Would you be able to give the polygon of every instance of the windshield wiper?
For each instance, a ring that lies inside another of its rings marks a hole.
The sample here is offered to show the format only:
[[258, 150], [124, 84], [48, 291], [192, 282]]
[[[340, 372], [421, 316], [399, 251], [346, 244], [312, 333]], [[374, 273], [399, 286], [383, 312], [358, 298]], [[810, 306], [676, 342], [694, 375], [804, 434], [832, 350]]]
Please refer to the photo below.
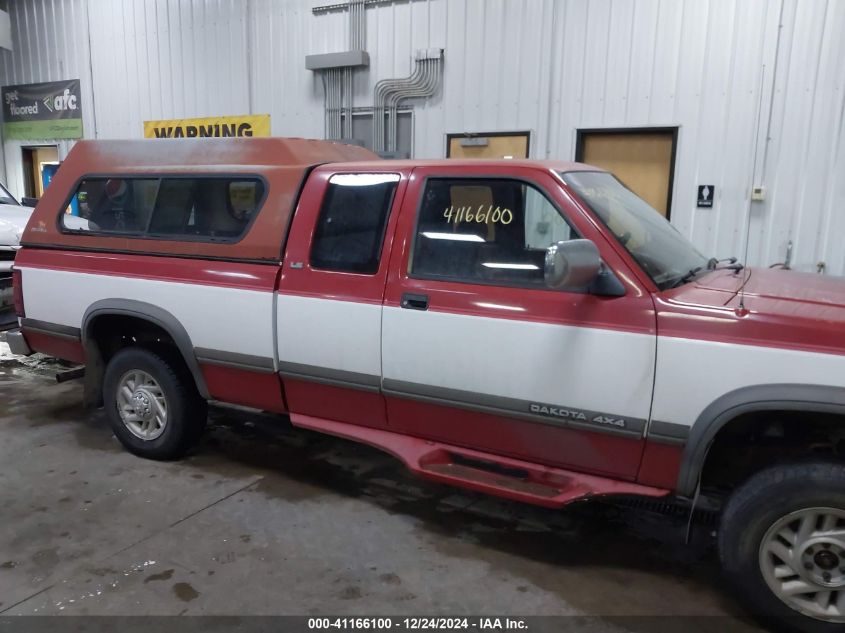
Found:
[[[731, 257], [722, 259], [712, 258], [707, 262], [707, 270], [730, 270], [739, 271], [743, 269], [744, 265], [738, 262], [736, 257]], [[719, 267], [720, 264], [726, 262], [729, 264], [726, 266]]]
[[670, 288], [675, 288], [679, 286], [683, 285], [693, 280], [705, 267], [699, 266], [691, 269], [672, 284], [671, 283]]

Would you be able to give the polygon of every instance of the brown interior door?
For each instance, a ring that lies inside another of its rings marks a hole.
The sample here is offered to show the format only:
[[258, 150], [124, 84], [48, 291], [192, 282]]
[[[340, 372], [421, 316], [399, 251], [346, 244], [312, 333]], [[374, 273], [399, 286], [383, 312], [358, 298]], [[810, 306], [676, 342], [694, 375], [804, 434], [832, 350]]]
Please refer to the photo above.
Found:
[[606, 169], [614, 174], [631, 189], [668, 219], [670, 210], [675, 138], [675, 128], [664, 130], [650, 131], [579, 131], [578, 153], [576, 157], [578, 161]]
[[521, 159], [528, 158], [529, 144], [529, 132], [515, 132], [513, 133], [479, 133], [471, 135], [456, 134], [448, 136], [448, 144], [447, 157], [459, 159], [501, 159], [506, 158]]

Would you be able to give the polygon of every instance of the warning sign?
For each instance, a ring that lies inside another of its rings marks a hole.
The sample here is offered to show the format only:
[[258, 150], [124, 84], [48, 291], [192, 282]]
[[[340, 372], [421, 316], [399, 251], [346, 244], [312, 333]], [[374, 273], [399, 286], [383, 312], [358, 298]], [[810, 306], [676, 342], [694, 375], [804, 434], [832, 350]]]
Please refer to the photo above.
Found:
[[270, 114], [260, 115], [229, 116], [150, 121], [144, 121], [144, 138], [190, 138], [213, 137], [270, 137]]

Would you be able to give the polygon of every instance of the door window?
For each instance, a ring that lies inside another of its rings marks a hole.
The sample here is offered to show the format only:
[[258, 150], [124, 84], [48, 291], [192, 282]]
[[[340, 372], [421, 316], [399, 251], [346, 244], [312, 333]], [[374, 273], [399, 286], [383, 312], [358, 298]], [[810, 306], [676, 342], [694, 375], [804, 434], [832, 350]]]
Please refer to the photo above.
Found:
[[536, 188], [521, 181], [501, 179], [430, 179], [426, 184], [420, 209], [410, 273], [414, 276], [467, 282], [544, 288], [544, 262], [546, 250], [555, 243], [576, 238], [576, 234], [554, 205]]
[[311, 266], [318, 269], [367, 274], [375, 274], [378, 270], [387, 219], [399, 178], [398, 174], [339, 174], [331, 177], [316, 226], [311, 253]]

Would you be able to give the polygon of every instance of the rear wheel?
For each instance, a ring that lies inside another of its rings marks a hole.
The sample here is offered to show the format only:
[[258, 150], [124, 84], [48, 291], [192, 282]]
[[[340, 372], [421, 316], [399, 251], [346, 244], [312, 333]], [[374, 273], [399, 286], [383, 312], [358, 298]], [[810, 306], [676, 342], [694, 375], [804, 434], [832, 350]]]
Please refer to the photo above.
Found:
[[816, 462], [775, 467], [758, 473], [737, 489], [725, 507], [719, 538], [719, 547], [722, 564], [738, 592], [754, 612], [779, 628], [816, 633], [842, 631], [845, 624], [845, 466], [833, 463]]
[[206, 423], [207, 405], [197, 392], [191, 376], [176, 359], [142, 348], [127, 348], [118, 352], [109, 362], [104, 377], [104, 403], [113, 432], [127, 450], [142, 457], [161, 460], [173, 459], [183, 455], [199, 438]]

